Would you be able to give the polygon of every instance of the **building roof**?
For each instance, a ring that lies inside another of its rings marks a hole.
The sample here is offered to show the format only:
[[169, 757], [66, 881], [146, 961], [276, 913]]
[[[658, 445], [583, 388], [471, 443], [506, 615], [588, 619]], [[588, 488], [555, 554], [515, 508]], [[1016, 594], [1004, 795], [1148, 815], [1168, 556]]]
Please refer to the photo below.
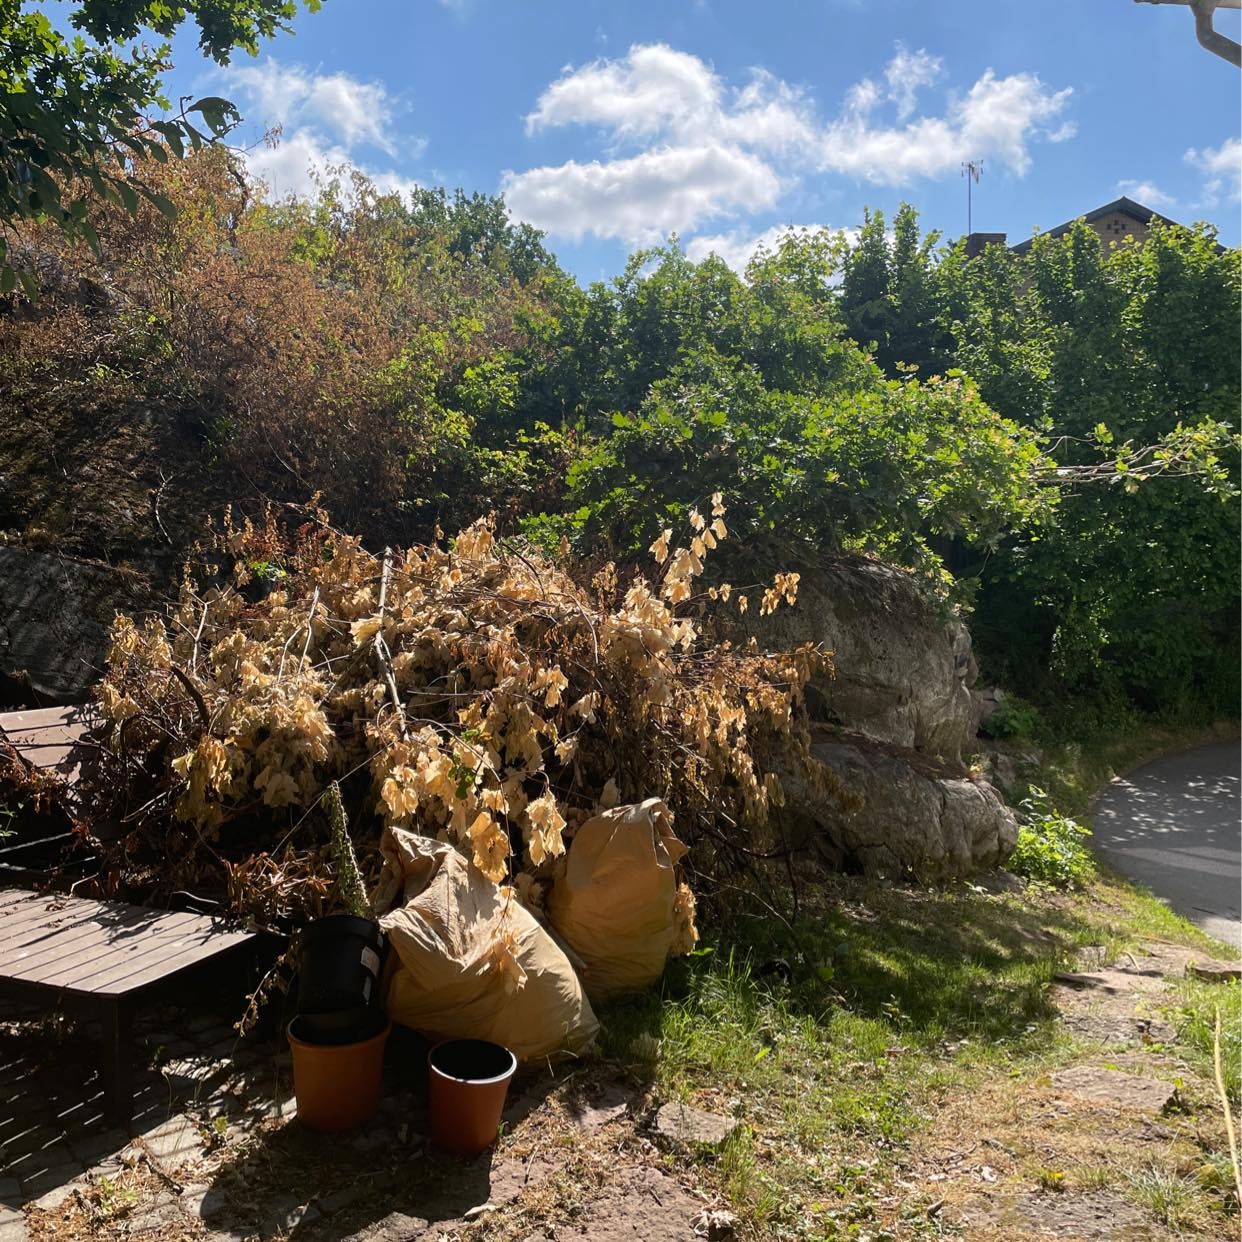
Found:
[[[1126, 215], [1143, 224], [1150, 224], [1152, 220], [1157, 220], [1166, 225], [1177, 225], [1177, 222], [1124, 196], [1039, 235], [1050, 237], [1058, 237], [1067, 233], [1079, 218], [1089, 225], [1102, 218], [1115, 213]], [[1016, 253], [1025, 253], [1031, 246], [1033, 238], [1029, 238], [1012, 246], [1011, 250]]]

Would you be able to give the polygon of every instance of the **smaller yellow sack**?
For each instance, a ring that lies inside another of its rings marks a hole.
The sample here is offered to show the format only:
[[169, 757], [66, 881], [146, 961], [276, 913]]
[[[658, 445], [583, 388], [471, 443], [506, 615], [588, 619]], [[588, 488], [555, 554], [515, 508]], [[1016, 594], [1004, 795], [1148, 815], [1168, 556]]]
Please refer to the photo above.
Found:
[[595, 1002], [624, 992], [646, 989], [661, 976], [675, 939], [676, 864], [688, 850], [672, 831], [673, 816], [661, 800], [653, 798], [640, 803], [611, 809], [585, 822], [577, 830], [568, 851], [564, 873], [553, 884], [547, 900], [549, 923], [580, 963], [579, 975], [588, 994]]

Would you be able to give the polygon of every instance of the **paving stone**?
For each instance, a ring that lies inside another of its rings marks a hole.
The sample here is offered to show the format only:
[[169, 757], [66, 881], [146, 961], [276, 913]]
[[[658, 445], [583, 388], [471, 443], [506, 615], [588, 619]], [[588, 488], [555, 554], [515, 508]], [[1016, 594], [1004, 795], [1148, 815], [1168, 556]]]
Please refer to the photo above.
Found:
[[347, 1185], [330, 1194], [316, 1199], [315, 1204], [321, 1214], [326, 1217], [334, 1214], [350, 1206], [369, 1192], [367, 1187], [355, 1183]]
[[719, 1146], [738, 1128], [739, 1123], [734, 1120], [704, 1111], [676, 1102], [663, 1105], [658, 1111], [655, 1120], [655, 1130], [662, 1137], [672, 1142], [690, 1146], [698, 1145]]
[[1194, 961], [1187, 964], [1186, 970], [1188, 974], [1205, 981], [1214, 982], [1222, 982], [1242, 979], [1242, 963], [1213, 960]]
[[1079, 1098], [1153, 1114], [1160, 1113], [1173, 1102], [1178, 1091], [1172, 1083], [1128, 1074], [1120, 1071], [1084, 1066], [1078, 1066], [1052, 1075], [1053, 1088], [1066, 1092]]
[[401, 1212], [393, 1212], [342, 1240], [342, 1242], [407, 1242], [429, 1228], [429, 1222], [424, 1219], [411, 1216]]
[[1026, 1194], [1013, 1197], [1008, 1193], [977, 1197], [964, 1203], [960, 1211], [960, 1223], [968, 1228], [966, 1236], [989, 1235], [999, 1228], [1008, 1236], [1075, 1239], [1117, 1242], [1120, 1238], [1132, 1242], [1152, 1237], [1143, 1214], [1137, 1207], [1111, 1191], [1099, 1190], [1079, 1194], [1071, 1192]]
[[178, 1223], [184, 1224], [184, 1217], [177, 1202], [173, 1199], [160, 1197], [151, 1205], [143, 1207], [128, 1217], [126, 1231], [129, 1237], [155, 1236]]
[[[494, 1159], [486, 1172], [487, 1186], [479, 1188], [476, 1203], [490, 1202], [497, 1205], [502, 1205], [516, 1198], [526, 1190], [539, 1185], [559, 1168], [555, 1160], [536, 1151], [528, 1157]], [[467, 1207], [476, 1206], [468, 1201], [454, 1210], [463, 1210]], [[488, 1158], [482, 1157], [479, 1163]]]
[[300, 1225], [310, 1223], [322, 1215], [320, 1209], [313, 1201], [309, 1203], [302, 1202], [300, 1198], [292, 1196], [284, 1196], [267, 1201], [262, 1206], [264, 1224], [262, 1232], [267, 1235], [293, 1232]]
[[53, 1188], [34, 1200], [32, 1206], [40, 1210], [49, 1212], [57, 1210], [68, 1199], [73, 1196], [75, 1189], [83, 1188], [84, 1182], [80, 1179], [76, 1179]]
[[211, 1189], [211, 1184], [203, 1181], [198, 1183], [188, 1183], [183, 1186], [180, 1201], [182, 1209], [190, 1216], [201, 1219], [203, 1214], [203, 1205]]
[[144, 1143], [153, 1158], [162, 1164], [173, 1167], [201, 1154], [202, 1144], [197, 1126], [186, 1117], [180, 1116], [171, 1119], [143, 1136]]
[[611, 1122], [624, 1116], [630, 1106], [630, 1094], [621, 1087], [613, 1086], [606, 1089], [592, 1100], [577, 1107], [571, 1106], [571, 1115], [579, 1129], [588, 1134], [595, 1133]]
[[1164, 991], [1166, 984], [1165, 976], [1157, 971], [1125, 970], [1110, 968], [1104, 968], [1088, 972], [1061, 972], [1053, 976], [1055, 982], [1080, 990], [1091, 990], [1107, 993], [1156, 993]]
[[28, 1232], [24, 1216], [19, 1214], [0, 1216], [0, 1242], [27, 1242]]
[[612, 1184], [587, 1206], [581, 1219], [565, 1225], [558, 1224], [555, 1231], [556, 1242], [686, 1242], [696, 1238], [695, 1223], [702, 1215], [704, 1205], [669, 1175], [648, 1166], [619, 1170]]

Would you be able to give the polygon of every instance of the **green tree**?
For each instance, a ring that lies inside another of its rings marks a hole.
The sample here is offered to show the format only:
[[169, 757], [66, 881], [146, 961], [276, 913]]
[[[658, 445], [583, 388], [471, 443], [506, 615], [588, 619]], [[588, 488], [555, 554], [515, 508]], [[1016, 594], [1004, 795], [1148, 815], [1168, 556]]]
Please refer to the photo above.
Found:
[[1107, 246], [1081, 221], [1062, 238], [1039, 238], [1025, 255], [994, 246], [972, 260], [957, 248], [938, 268], [957, 363], [977, 381], [985, 399], [1001, 413], [1041, 433], [1061, 474], [1062, 499], [1053, 524], [1009, 540], [999, 555], [957, 567], [983, 579], [974, 631], [987, 668], [1014, 686], [1101, 696], [1152, 710], [1235, 710], [1238, 692], [1239, 529], [1235, 487], [1237, 464], [1239, 252], [1221, 249], [1211, 228], [1154, 227], [1146, 242]]
[[940, 235], [934, 230], [920, 237], [917, 212], [906, 203], [895, 213], [891, 237], [886, 231], [882, 212], [866, 212], [857, 240], [844, 250], [838, 311], [850, 335], [862, 346], [873, 349], [876, 360], [889, 376], [896, 375], [900, 366], [915, 367], [924, 375], [941, 372], [952, 364], [948, 350], [950, 343], [943, 326], [942, 286], [936, 275], [935, 252]]
[[747, 546], [761, 558], [779, 544], [807, 555], [864, 550], [942, 577], [934, 543], [959, 538], [974, 546], [994, 545], [1004, 532], [1035, 518], [1045, 500], [1034, 436], [997, 417], [961, 378], [889, 381], [847, 336], [837, 308], [834, 282], [843, 243], [831, 234], [809, 231], [755, 257], [742, 279], [714, 256], [695, 264], [676, 246], [636, 254], [615, 284], [591, 288], [583, 330], [586, 354], [599, 362], [597, 375], [583, 389], [583, 414], [593, 438], [568, 473], [567, 516], [545, 518], [537, 528], [547, 534], [572, 533], [581, 544], [624, 556], [644, 548], [658, 532], [717, 490], [730, 496], [731, 555]]
[[[168, 65], [169, 45], [134, 42], [147, 33], [165, 41], [189, 19], [197, 25], [201, 52], [224, 65], [236, 48], [255, 54], [260, 40], [286, 28], [297, 10], [296, 0], [193, 0], [181, 5], [159, 0], [80, 0], [67, 19], [77, 33], [68, 38], [40, 8], [23, 0], [0, 0], [0, 293], [11, 291], [19, 279], [30, 296], [35, 292], [32, 257], [15, 246], [10, 226], [20, 220], [52, 220], [71, 238], [99, 245], [88, 211], [92, 195], [136, 210], [141, 195], [168, 212], [173, 204], [136, 173], [134, 160], [165, 160], [226, 131], [239, 117], [233, 105], [217, 96], [200, 98], [167, 120], [145, 121], [147, 112], [171, 108], [161, 91], [161, 79]], [[308, 9], [317, 9], [321, 0], [302, 0]]]

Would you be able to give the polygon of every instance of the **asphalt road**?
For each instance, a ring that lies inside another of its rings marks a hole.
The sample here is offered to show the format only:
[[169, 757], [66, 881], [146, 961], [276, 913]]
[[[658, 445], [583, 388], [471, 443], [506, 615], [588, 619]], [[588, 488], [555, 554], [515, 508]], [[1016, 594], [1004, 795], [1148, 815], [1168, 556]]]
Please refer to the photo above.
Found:
[[1238, 743], [1206, 746], [1157, 759], [1113, 781], [1098, 797], [1092, 813], [1093, 844], [1098, 854], [1115, 870], [1145, 886], [1209, 934], [1238, 948], [1242, 946], [1242, 811], [1240, 805], [1242, 762]]

